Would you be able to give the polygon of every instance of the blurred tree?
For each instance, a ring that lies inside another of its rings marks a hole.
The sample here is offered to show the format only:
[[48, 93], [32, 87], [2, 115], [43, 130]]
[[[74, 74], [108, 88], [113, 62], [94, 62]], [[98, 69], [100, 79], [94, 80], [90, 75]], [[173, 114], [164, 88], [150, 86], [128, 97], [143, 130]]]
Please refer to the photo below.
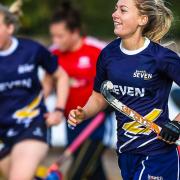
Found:
[[171, 32], [173, 32], [174, 36], [178, 39], [180, 40], [180, 1], [178, 0], [174, 1], [169, 1], [171, 2], [170, 7], [172, 10], [174, 14], [174, 22], [172, 27]]
[[[117, 0], [68, 0], [70, 1], [79, 8], [82, 14], [82, 18], [86, 28], [87, 34], [98, 36], [102, 38], [113, 38], [113, 25], [111, 15], [114, 9], [114, 6]], [[28, 35], [47, 35], [48, 31], [48, 26], [50, 18], [53, 12], [63, 0], [24, 0], [23, 11], [25, 15], [21, 18], [22, 24], [21, 33]], [[169, 36], [174, 38], [176, 37], [180, 39], [180, 1], [176, 1], [168, 0], [168, 4], [174, 13], [175, 19], [172, 29]], [[15, 0], [1, 0], [1, 4], [10, 5]], [[69, 1], [65, 0], [63, 1]]]
[[81, 9], [83, 20], [85, 23], [86, 30], [88, 34], [104, 37], [104, 38], [113, 36], [113, 29], [112, 16], [111, 16], [114, 9], [114, 6], [116, 2], [116, 0], [110, 0], [106, 2], [104, 1], [106, 0], [84, 0], [86, 1], [80, 0], [73, 0], [74, 4], [79, 4], [81, 5]]

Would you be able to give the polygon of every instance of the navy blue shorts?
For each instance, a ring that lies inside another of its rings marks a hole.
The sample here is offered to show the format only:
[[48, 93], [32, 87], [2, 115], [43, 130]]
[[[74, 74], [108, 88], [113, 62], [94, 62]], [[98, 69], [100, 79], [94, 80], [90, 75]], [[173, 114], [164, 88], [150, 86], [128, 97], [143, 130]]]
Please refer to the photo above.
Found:
[[47, 127], [45, 121], [46, 120], [34, 120], [29, 126], [28, 128], [27, 128], [20, 124], [17, 124], [11, 127], [5, 128], [0, 128], [0, 159], [2, 159], [8, 155], [11, 151], [14, 145], [24, 140], [31, 139], [38, 140], [46, 143], [49, 144], [50, 140], [50, 131]]
[[121, 170], [121, 174], [123, 178], [123, 180], [180, 180], [180, 159], [177, 148], [176, 150], [174, 147], [171, 151], [162, 154], [150, 156], [144, 156], [135, 154], [125, 153], [119, 154], [119, 156], [118, 163]]

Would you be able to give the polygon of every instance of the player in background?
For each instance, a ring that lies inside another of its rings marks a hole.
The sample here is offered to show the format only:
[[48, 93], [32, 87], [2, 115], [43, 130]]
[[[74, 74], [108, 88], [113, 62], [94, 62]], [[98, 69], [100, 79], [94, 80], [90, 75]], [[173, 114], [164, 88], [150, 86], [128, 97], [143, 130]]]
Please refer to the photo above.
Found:
[[105, 80], [111, 80], [114, 86], [113, 94], [116, 98], [145, 117], [161, 126], [162, 130], [158, 138], [156, 134], [120, 113], [116, 111], [117, 127], [117, 135], [118, 139], [117, 146], [118, 161], [122, 176], [124, 180], [149, 180], [153, 179], [174, 180], [179, 180], [180, 171], [179, 170], [180, 159], [178, 154], [177, 147], [174, 143], [179, 137], [180, 133], [180, 114], [177, 115], [174, 120], [170, 121], [168, 114], [168, 98], [173, 80], [180, 86], [180, 59], [176, 53], [158, 44], [168, 31], [171, 25], [173, 19], [172, 12], [167, 8], [162, 0], [119, 0], [115, 6], [115, 10], [112, 15], [114, 26], [114, 33], [119, 37], [109, 44], [100, 54], [97, 65], [97, 71], [93, 93], [84, 107], [78, 107], [70, 112], [68, 121], [71, 125], [76, 126], [86, 119], [103, 110], [107, 104], [100, 92], [101, 83]]
[[[20, 10], [21, 1], [17, 1], [10, 9], [0, 4], [0, 70], [1, 74], [0, 79], [0, 138], [1, 143], [0, 156], [0, 170], [7, 180], [32, 180], [37, 167], [43, 158], [45, 157], [48, 150], [49, 137], [48, 126], [57, 125], [60, 121], [63, 113], [58, 109], [64, 109], [68, 94], [69, 85], [68, 84], [69, 79], [62, 67], [58, 66], [57, 59], [54, 55], [53, 57], [50, 52], [37, 42], [22, 38], [18, 38], [14, 36], [14, 33], [17, 29], [18, 17], [16, 16]], [[46, 72], [57, 80], [57, 98], [56, 107], [55, 112], [47, 113], [44, 102], [43, 93], [40, 82], [38, 78], [38, 67], [42, 66]]]
[[[53, 44], [51, 49], [53, 54], [59, 57], [58, 61], [59, 65], [63, 67], [69, 75], [70, 79], [70, 91], [67, 103], [64, 112], [65, 117], [67, 120], [69, 111], [73, 108], [76, 108], [79, 103], [82, 107], [85, 104], [92, 92], [94, 80], [96, 72], [96, 62], [101, 50], [103, 45], [100, 41], [96, 40], [94, 42], [94, 38], [88, 38], [82, 35], [81, 25], [81, 20], [79, 12], [69, 3], [64, 2], [54, 14], [50, 26], [50, 32]], [[68, 179], [77, 180], [84, 179], [106, 179], [101, 160], [105, 147], [102, 142], [104, 134], [105, 128], [103, 123], [100, 127], [96, 129], [94, 133], [88, 138], [76, 152], [74, 155], [74, 159], [68, 173]], [[73, 130], [67, 128], [68, 145], [69, 143], [70, 145], [77, 136], [90, 122], [93, 117], [92, 117]], [[47, 75], [44, 82], [50, 82]], [[49, 89], [47, 87], [47, 93], [49, 93]]]

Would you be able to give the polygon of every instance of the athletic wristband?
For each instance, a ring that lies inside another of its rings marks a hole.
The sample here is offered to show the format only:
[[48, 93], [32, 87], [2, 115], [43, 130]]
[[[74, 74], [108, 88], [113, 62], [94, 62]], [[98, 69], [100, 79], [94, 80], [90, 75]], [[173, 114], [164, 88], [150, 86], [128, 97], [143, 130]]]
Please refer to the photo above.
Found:
[[64, 113], [65, 110], [62, 108], [56, 107], [54, 111], [58, 111]]

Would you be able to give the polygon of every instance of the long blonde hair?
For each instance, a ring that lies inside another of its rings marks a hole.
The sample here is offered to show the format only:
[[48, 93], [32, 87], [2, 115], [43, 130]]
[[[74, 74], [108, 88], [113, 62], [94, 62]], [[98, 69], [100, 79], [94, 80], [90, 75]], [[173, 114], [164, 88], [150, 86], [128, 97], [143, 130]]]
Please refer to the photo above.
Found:
[[171, 26], [172, 22], [174, 18], [173, 17], [172, 11], [168, 8], [165, 5], [163, 0], [135, 0], [136, 7], [137, 7], [141, 15], [147, 15], [148, 17], [148, 22], [145, 26], [142, 32], [143, 36], [145, 36], [149, 38], [151, 40], [155, 42], [160, 42], [160, 41], [169, 30]]
[[19, 26], [19, 18], [22, 14], [21, 8], [22, 6], [22, 0], [16, 0], [9, 8], [1, 4], [0, 5], [0, 15], [1, 13], [4, 17], [4, 23], [8, 25], [13, 24], [15, 26], [15, 30], [17, 30]]

